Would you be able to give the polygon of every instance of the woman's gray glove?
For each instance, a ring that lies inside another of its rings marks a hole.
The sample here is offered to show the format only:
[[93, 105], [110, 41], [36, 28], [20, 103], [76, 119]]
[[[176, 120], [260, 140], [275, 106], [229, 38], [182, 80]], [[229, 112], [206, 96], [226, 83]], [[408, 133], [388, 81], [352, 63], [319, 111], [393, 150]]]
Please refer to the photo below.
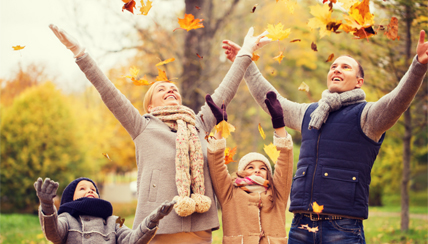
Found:
[[49, 27], [54, 33], [61, 42], [65, 45], [67, 49], [71, 50], [73, 53], [75, 58], [78, 58], [82, 56], [85, 52], [85, 47], [82, 46], [75, 38], [70, 35], [64, 30], [60, 29], [56, 26], [50, 23]]
[[35, 190], [40, 202], [41, 208], [44, 214], [46, 215], [50, 215], [54, 213], [54, 206], [53, 199], [56, 195], [57, 190], [59, 185], [59, 183], [52, 180], [48, 178], [45, 179], [43, 183], [42, 178], [39, 177], [35, 183], [34, 184]]
[[170, 213], [173, 209], [173, 207], [176, 202], [174, 199], [173, 201], [169, 202], [170, 201], [166, 201], [156, 209], [148, 216], [144, 219], [143, 224], [143, 226], [147, 227], [148, 229], [152, 229], [157, 226], [158, 226], [159, 222], [162, 218]]

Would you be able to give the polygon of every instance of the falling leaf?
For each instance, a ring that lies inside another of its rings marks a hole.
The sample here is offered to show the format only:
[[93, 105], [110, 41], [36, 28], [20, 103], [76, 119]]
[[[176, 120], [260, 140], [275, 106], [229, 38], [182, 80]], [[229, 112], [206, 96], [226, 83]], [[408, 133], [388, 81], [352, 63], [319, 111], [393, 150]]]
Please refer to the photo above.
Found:
[[292, 39], [294, 40], [290, 41], [290, 43], [299, 42], [301, 42], [301, 39]]
[[340, 6], [348, 12], [349, 11], [351, 6], [352, 6], [356, 3], [360, 1], [358, 0], [339, 0], [339, 1], [342, 5]]
[[171, 58], [166, 60], [165, 60], [158, 63], [155, 65], [158, 66], [162, 65], [175, 61], [175, 58]]
[[266, 153], [270, 158], [273, 162], [275, 165], [280, 154], [280, 152], [281, 151], [277, 150], [276, 146], [271, 143], [267, 146], [268, 145], [264, 145], [264, 150]]
[[200, 10], [201, 8], [199, 6], [195, 6], [196, 9]]
[[301, 224], [301, 226], [297, 228], [301, 229], [305, 229], [309, 231], [307, 232], [311, 232], [314, 233], [318, 232], [319, 228], [318, 230], [318, 226], [312, 228], [307, 225], [309, 224]]
[[254, 53], [253, 54], [252, 61], [258, 61], [260, 57], [258, 54]]
[[313, 212], [317, 213], [317, 214], [321, 213], [324, 207], [324, 205], [318, 205], [316, 201], [314, 201], [313, 204]]
[[274, 57], [273, 59], [277, 60], [279, 64], [280, 64], [283, 58], [284, 58], [283, 53], [284, 52], [280, 52], [278, 56]]
[[235, 162], [237, 161], [233, 160], [233, 156], [235, 155], [237, 147], [236, 146], [232, 149], [228, 148], [230, 147], [225, 148], [225, 162], [224, 162], [226, 165], [230, 163], [231, 162]]
[[132, 13], [134, 13], [133, 10], [133, 9], [137, 7], [135, 7], [136, 3], [135, 0], [131, 0], [127, 2], [123, 1], [124, 2], [125, 2], [124, 6], [122, 8], [122, 13], [125, 9]]
[[109, 161], [112, 161], [107, 153], [102, 153], [102, 155], [106, 157]]
[[149, 82], [147, 79], [146, 75], [144, 75], [144, 77], [140, 79], [137, 80], [135, 79], [130, 78], [133, 80], [133, 84], [139, 86], [151, 85], [155, 82]]
[[324, 37], [326, 35], [330, 35], [331, 33], [331, 28], [330, 30], [326, 27], [329, 26], [336, 26], [341, 24], [341, 21], [337, 21], [331, 17], [331, 12], [329, 9], [328, 5], [317, 5], [313, 6], [310, 6], [310, 12], [314, 17], [310, 19], [309, 20], [307, 25], [312, 29], [319, 29], [320, 34], [320, 38]]
[[259, 122], [258, 127], [259, 132], [263, 139], [267, 138], [266, 137], [266, 136], [262, 127], [261, 128], [261, 124]]
[[376, 33], [372, 27], [374, 24], [374, 15], [370, 13], [369, 4], [369, 0], [363, 0], [360, 4], [360, 2], [355, 3], [350, 9], [349, 14], [344, 16], [346, 23], [342, 25], [342, 28], [345, 32], [350, 33], [357, 37], [361, 39], [364, 38], [368, 38], [376, 34]]
[[383, 33], [388, 37], [386, 38], [388, 38], [392, 40], [396, 40], [395, 39], [399, 40], [401, 38], [398, 35], [398, 19], [396, 17], [392, 17], [390, 21], [390, 22], [387, 27], [387, 31]]
[[199, 23], [204, 20], [202, 19], [195, 19], [193, 15], [191, 14], [185, 14], [185, 17], [182, 19], [178, 18], [178, 22], [180, 26], [180, 27], [173, 30], [174, 31], [178, 29], [184, 29], [188, 31], [193, 29], [204, 28], [204, 27], [203, 23]]
[[133, 65], [130, 69], [131, 76], [123, 76], [126, 78], [130, 78], [133, 82], [133, 84], [139, 86], [150, 85], [154, 83], [155, 82], [149, 82], [146, 77], [146, 75], [142, 78], [141, 79], [137, 79], [137, 77], [139, 73], [140, 70], [134, 66]]
[[147, 15], [149, 11], [152, 7], [152, 2], [149, 0], [147, 0], [147, 2], [148, 3], [144, 4], [144, 0], [141, 0], [141, 3], [142, 7], [140, 9], [141, 14], [143, 15]]
[[154, 79], [157, 81], [165, 81], [172, 82], [167, 78], [166, 73], [166, 72], [158, 68], [157, 67], [158, 71], [158, 76]]
[[334, 53], [332, 53], [332, 55], [331, 53], [325, 62], [331, 62], [332, 61], [334, 57]]
[[228, 121], [223, 120], [215, 126], [216, 133], [217, 132], [219, 132], [223, 138], [227, 138], [230, 134], [230, 133], [235, 131], [235, 127], [227, 122]]
[[195, 54], [201, 59], [203, 59], [203, 56], [201, 56], [197, 53]]
[[341, 22], [337, 22], [331, 21], [333, 22], [329, 22], [326, 26], [326, 29], [329, 31], [333, 32], [337, 34], [342, 33], [339, 31], [337, 31], [342, 24]]
[[317, 49], [317, 45], [313, 42], [311, 44], [311, 49], [314, 51], [319, 51]]
[[259, 4], [255, 4], [252, 9], [251, 13], [254, 13], [256, 9], [256, 8], [258, 5]]
[[23, 49], [26, 47], [24, 46], [16, 45], [18, 46], [13, 46], [11, 47], [15, 50], [14, 51]]
[[121, 228], [124, 223], [125, 219], [126, 218], [123, 218], [119, 216], [118, 217], [116, 220], [116, 223], [120, 225]]
[[282, 23], [278, 23], [278, 24], [274, 26], [275, 25], [268, 24], [267, 31], [270, 33], [265, 37], [271, 38], [272, 41], [279, 40], [277, 41], [282, 40], [288, 37], [290, 33], [291, 29], [290, 28], [283, 30], [284, 26], [283, 27]]
[[309, 86], [304, 82], [302, 82], [298, 88], [299, 91], [304, 91], [309, 92]]

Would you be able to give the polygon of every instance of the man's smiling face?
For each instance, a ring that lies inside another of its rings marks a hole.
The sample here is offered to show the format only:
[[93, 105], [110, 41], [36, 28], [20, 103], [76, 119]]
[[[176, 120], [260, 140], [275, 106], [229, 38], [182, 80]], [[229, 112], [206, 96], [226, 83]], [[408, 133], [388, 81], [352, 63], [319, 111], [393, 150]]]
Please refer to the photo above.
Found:
[[327, 75], [327, 87], [330, 92], [337, 92], [339, 93], [352, 90], [356, 88], [360, 88], [364, 83], [364, 79], [358, 76], [359, 69], [357, 61], [350, 57], [346, 56], [342, 56], [337, 58], [331, 66], [329, 71]]

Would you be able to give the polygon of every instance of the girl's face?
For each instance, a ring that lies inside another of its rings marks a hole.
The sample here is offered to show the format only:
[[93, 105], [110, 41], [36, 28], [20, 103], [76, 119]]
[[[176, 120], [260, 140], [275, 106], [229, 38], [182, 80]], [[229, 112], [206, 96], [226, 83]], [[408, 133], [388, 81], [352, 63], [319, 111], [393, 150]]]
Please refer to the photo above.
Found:
[[266, 165], [261, 161], [252, 161], [252, 162], [248, 164], [245, 168], [243, 172], [246, 176], [249, 176], [254, 175], [259, 176], [265, 179], [266, 181], [267, 177], [267, 171], [268, 169]]
[[159, 82], [154, 89], [152, 97], [151, 102], [148, 107], [149, 113], [154, 107], [161, 106], [167, 106], [180, 105], [182, 104], [181, 97], [181, 96], [177, 87], [177, 86], [172, 83], [166, 82]]
[[76, 187], [73, 198], [73, 201], [80, 198], [84, 197], [93, 198], [99, 198], [98, 194], [97, 194], [95, 186], [92, 183], [92, 182], [85, 180], [81, 180]]

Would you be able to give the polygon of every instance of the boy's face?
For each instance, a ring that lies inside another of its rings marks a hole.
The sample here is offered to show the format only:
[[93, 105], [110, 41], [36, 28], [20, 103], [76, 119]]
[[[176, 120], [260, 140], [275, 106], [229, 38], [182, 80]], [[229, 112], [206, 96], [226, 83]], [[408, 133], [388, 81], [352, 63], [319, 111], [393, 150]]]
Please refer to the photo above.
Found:
[[79, 182], [75, 189], [74, 195], [73, 197], [73, 201], [80, 198], [84, 197], [95, 198], [99, 198], [98, 194], [97, 194], [95, 186], [89, 181], [83, 180]]

